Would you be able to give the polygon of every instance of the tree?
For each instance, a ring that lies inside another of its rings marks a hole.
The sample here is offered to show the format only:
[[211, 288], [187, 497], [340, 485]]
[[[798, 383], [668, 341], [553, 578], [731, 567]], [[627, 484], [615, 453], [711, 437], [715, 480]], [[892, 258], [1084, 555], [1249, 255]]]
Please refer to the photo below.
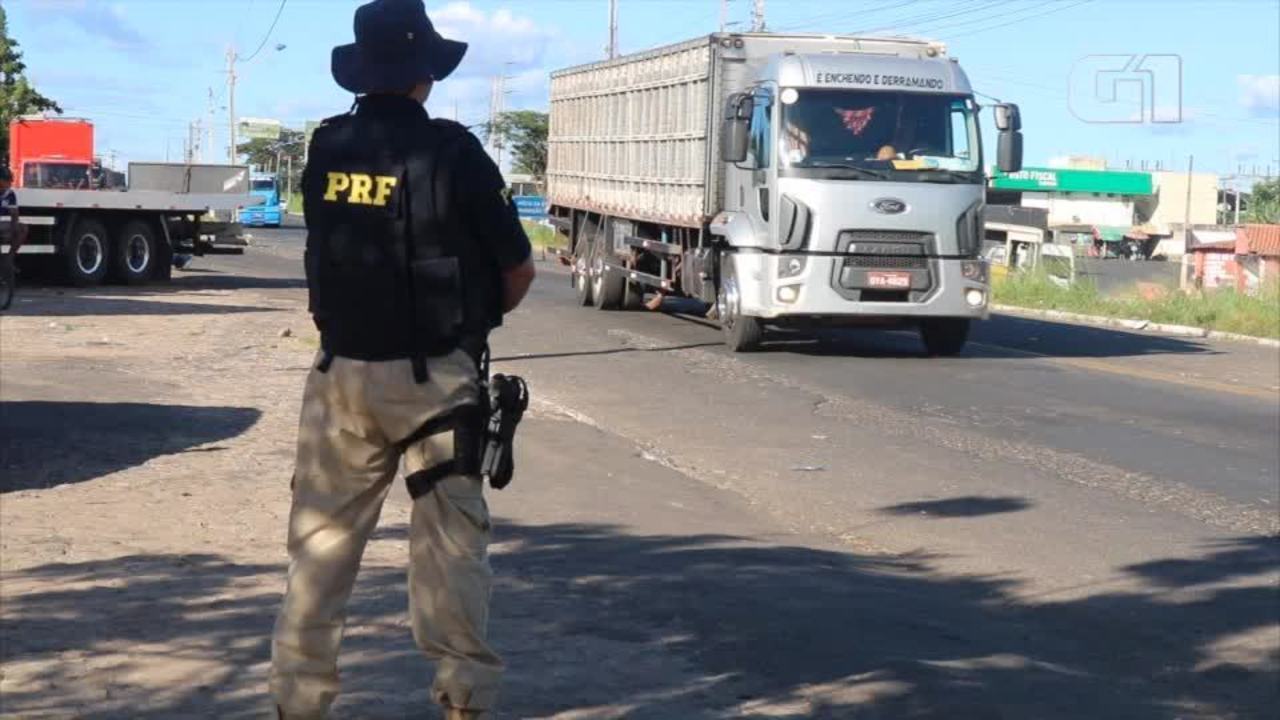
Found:
[[490, 131], [504, 147], [509, 147], [513, 154], [512, 168], [517, 172], [531, 175], [539, 179], [544, 178], [547, 161], [548, 114], [536, 111], [522, 110], [501, 113]]
[[[264, 171], [277, 173], [281, 183], [281, 193], [287, 186], [296, 189], [300, 188], [300, 176], [303, 168], [304, 146], [304, 132], [295, 130], [283, 129], [279, 139], [252, 139], [238, 145], [237, 152], [249, 164]], [[292, 179], [287, 181], [284, 174], [289, 168], [290, 158], [292, 162]]]
[[61, 114], [62, 110], [57, 103], [43, 96], [32, 87], [25, 76], [26, 65], [22, 60], [22, 54], [18, 49], [19, 43], [9, 36], [5, 9], [0, 5], [0, 153], [0, 164], [6, 164], [9, 152], [9, 124], [14, 118], [28, 114], [49, 111]]
[[1246, 216], [1248, 222], [1273, 224], [1280, 223], [1280, 178], [1258, 181], [1254, 186], [1246, 202], [1248, 208]]

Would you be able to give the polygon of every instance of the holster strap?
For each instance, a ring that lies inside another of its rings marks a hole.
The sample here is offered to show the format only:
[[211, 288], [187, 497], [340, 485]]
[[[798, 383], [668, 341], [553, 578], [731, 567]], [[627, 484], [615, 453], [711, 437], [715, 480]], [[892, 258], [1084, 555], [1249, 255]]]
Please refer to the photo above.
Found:
[[412, 499], [416, 500], [425, 495], [429, 494], [439, 482], [455, 472], [456, 465], [455, 460], [450, 459], [441, 462], [429, 468], [412, 473], [406, 476], [406, 486]]

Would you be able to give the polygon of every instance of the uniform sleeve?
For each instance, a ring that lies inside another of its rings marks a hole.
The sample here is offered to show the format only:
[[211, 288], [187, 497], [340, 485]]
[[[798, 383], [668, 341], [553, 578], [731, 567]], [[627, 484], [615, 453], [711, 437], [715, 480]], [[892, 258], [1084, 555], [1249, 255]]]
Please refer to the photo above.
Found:
[[499, 169], [475, 138], [470, 136], [459, 156], [455, 170], [457, 181], [455, 196], [464, 224], [476, 242], [480, 243], [493, 257], [501, 270], [507, 271], [522, 265], [532, 255], [530, 242], [519, 220], [516, 207]]

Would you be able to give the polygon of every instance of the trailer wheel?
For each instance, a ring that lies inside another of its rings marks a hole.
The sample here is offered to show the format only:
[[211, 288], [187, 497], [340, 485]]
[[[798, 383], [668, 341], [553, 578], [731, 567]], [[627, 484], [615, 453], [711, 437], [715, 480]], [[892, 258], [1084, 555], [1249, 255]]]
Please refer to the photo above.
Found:
[[601, 310], [616, 310], [621, 308], [624, 298], [626, 286], [626, 277], [621, 273], [609, 267], [606, 258], [607, 253], [600, 248], [597, 243], [597, 250], [593, 255], [593, 259], [591, 267], [591, 292], [595, 306]]
[[930, 356], [953, 356], [959, 354], [966, 344], [971, 324], [969, 319], [963, 318], [934, 318], [921, 321], [920, 328], [921, 337], [927, 352]]
[[113, 268], [115, 276], [126, 284], [135, 285], [147, 282], [154, 277], [157, 264], [161, 258], [154, 230], [150, 223], [140, 220], [133, 220], [124, 224], [116, 238], [113, 248]]
[[590, 275], [590, 267], [592, 262], [594, 247], [592, 242], [580, 242], [578, 248], [574, 255], [571, 273], [571, 280], [576, 292], [577, 301], [583, 306], [588, 306], [593, 303], [592, 286]]
[[66, 242], [63, 255], [65, 269], [69, 283], [79, 287], [87, 287], [100, 284], [107, 273], [109, 261], [109, 245], [106, 229], [100, 221], [88, 217], [77, 222]]
[[735, 352], [749, 352], [758, 349], [763, 339], [764, 332], [761, 320], [757, 317], [741, 314], [740, 289], [733, 266], [732, 255], [725, 255], [722, 261], [719, 288], [718, 286], [716, 308], [721, 325], [726, 345]]
[[637, 282], [626, 280], [624, 295], [622, 302], [622, 309], [629, 311], [638, 311], [644, 308], [645, 285]]

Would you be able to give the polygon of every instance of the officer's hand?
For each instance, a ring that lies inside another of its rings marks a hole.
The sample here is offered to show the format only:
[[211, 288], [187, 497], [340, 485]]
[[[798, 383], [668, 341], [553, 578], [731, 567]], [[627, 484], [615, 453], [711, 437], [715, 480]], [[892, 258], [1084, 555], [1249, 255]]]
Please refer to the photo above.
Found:
[[522, 301], [535, 277], [536, 273], [532, 258], [528, 258], [520, 265], [510, 270], [503, 272], [503, 283], [504, 295], [503, 310], [504, 314], [513, 311]]

